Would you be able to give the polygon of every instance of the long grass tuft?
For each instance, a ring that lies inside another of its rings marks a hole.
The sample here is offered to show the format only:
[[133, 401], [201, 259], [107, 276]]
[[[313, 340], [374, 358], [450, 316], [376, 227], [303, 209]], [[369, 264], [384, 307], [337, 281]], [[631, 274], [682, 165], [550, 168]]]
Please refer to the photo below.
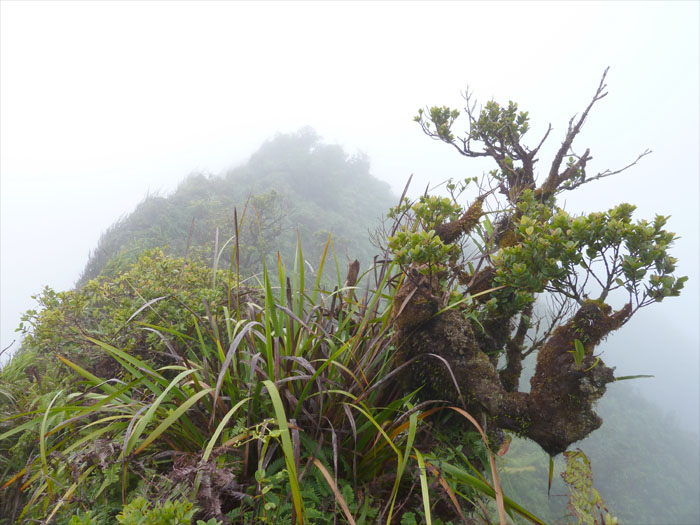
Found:
[[[84, 344], [115, 362], [115, 376], [101, 378], [68, 354], [55, 356], [75, 377], [69, 394], [57, 392], [44, 408], [25, 415], [24, 422], [0, 433], [0, 443], [33, 428], [39, 430], [40, 454], [4, 484], [3, 489], [19, 484], [29, 495], [21, 517], [36, 519], [70, 514], [88, 494], [97, 503], [119, 493], [124, 504], [137, 492], [152, 494], [160, 487], [180, 487], [179, 493], [195, 500], [202, 518], [236, 522], [310, 523], [331, 514], [338, 523], [397, 523], [406, 511], [422, 513], [425, 523], [432, 523], [436, 501], [448, 501], [460, 519], [478, 511], [480, 498], [496, 500], [500, 524], [515, 512], [534, 523], [543, 523], [502, 494], [493, 457], [489, 450], [492, 483], [464, 469], [464, 462], [441, 459], [432, 442], [431, 419], [448, 406], [438, 401], [415, 404], [414, 393], [403, 392], [395, 380], [399, 371], [393, 364], [391, 299], [398, 276], [397, 268], [386, 257], [358, 275], [356, 282], [342, 282], [329, 235], [320, 260], [313, 265], [304, 259], [300, 240], [291, 274], [279, 256], [274, 273], [264, 264], [259, 290], [243, 298], [240, 292], [236, 235], [215, 252], [210, 286], [226, 286], [228, 298], [219, 304], [203, 299], [201, 311], [192, 311], [190, 331], [140, 320], [156, 300], [145, 301], [128, 322], [157, 337], [169, 361], [155, 365], [146, 347], [137, 352], [85, 335]], [[235, 247], [228, 273], [219, 269], [221, 253], [230, 242]], [[337, 276], [331, 286], [323, 272], [332, 256]], [[473, 423], [488, 447], [488, 441], [476, 421], [461, 408], [451, 407]]]

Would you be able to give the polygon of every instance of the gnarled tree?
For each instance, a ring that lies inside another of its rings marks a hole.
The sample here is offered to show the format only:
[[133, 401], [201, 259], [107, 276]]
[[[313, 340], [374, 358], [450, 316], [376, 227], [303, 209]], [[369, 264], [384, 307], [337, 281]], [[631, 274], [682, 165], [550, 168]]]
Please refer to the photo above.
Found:
[[[389, 247], [404, 270], [400, 287], [394, 298], [394, 314], [400, 361], [411, 361], [403, 378], [409, 388], [421, 388], [421, 396], [461, 403], [490, 422], [491, 428], [512, 430], [532, 439], [551, 455], [563, 452], [572, 443], [587, 436], [603, 423], [593, 406], [616, 376], [593, 351], [606, 336], [623, 326], [639, 308], [679, 294], [686, 277], [674, 277], [676, 260], [667, 253], [675, 235], [663, 229], [667, 219], [659, 215], [652, 221], [632, 221], [633, 205], [623, 204], [604, 212], [574, 217], [556, 205], [559, 194], [618, 173], [636, 164], [649, 150], [626, 167], [588, 175], [586, 167], [592, 158], [588, 149], [578, 156], [572, 147], [593, 106], [606, 95], [606, 70], [592, 99], [581, 115], [571, 119], [563, 142], [540, 181], [537, 175], [538, 152], [551, 132], [551, 126], [534, 149], [524, 145], [530, 118], [511, 101], [506, 107], [490, 101], [477, 113], [470, 93], [465, 93], [468, 130], [462, 138], [454, 136], [452, 128], [460, 112], [443, 106], [420, 110], [416, 120], [429, 137], [449, 144], [466, 158], [489, 157], [497, 167], [485, 176], [447, 184], [450, 198], [426, 194], [414, 203], [406, 199], [389, 214], [396, 220], [389, 236]], [[524, 358], [536, 353], [536, 368], [528, 392], [519, 391]], [[466, 189], [474, 187], [479, 191], [469, 206], [463, 208], [457, 199]], [[535, 301], [548, 303], [545, 315]]]

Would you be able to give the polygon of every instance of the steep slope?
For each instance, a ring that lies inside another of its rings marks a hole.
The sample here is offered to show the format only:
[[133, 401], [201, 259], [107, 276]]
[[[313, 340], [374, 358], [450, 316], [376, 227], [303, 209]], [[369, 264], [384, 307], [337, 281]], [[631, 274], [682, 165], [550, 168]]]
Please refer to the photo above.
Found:
[[[665, 408], [645, 400], [636, 389], [640, 386], [624, 382], [611, 385], [610, 391], [600, 402], [598, 409], [605, 421], [601, 428], [570, 449], [581, 448], [590, 459], [593, 473], [593, 482], [613, 515], [619, 518], [620, 523], [646, 524], [650, 525], [663, 523], [685, 525], [697, 523], [700, 518], [700, 505], [697, 496], [700, 483], [698, 437], [685, 431]], [[547, 497], [548, 456], [532, 442], [516, 438], [502, 462], [503, 482], [507, 494], [550, 523], [569, 523], [571, 518], [567, 514], [568, 492], [558, 474], [554, 476], [551, 497]], [[558, 456], [555, 461], [557, 473], [564, 469], [564, 459]]]

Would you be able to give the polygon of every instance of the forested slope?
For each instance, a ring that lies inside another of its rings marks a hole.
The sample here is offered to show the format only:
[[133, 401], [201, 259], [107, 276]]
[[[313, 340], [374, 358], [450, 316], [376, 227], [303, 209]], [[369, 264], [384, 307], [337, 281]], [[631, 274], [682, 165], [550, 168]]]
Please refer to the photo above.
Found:
[[[159, 247], [169, 253], [211, 262], [217, 235], [220, 249], [235, 233], [237, 218], [240, 238], [239, 266], [244, 276], [261, 270], [261, 254], [274, 259], [278, 250], [285, 260], [292, 260], [299, 231], [307, 260], [317, 261], [332, 231], [334, 248], [343, 266], [346, 255], [353, 259], [358, 258], [366, 267], [376, 253], [368, 240], [390, 207], [396, 204], [397, 198], [391, 192], [388, 185], [372, 176], [368, 158], [363, 155], [348, 155], [341, 146], [324, 144], [313, 130], [306, 128], [292, 134], [280, 134], [262, 145], [246, 163], [230, 170], [222, 176], [189, 175], [170, 196], [148, 195], [132, 213], [121, 218], [102, 235], [78, 282], [79, 287], [105, 270], [110, 276], [124, 271], [144, 250]], [[222, 254], [221, 263], [228, 266], [233, 248], [233, 241]]]
[[[644, 399], [632, 383], [614, 384], [598, 406], [599, 413], [605, 421], [601, 428], [575, 446], [580, 448], [590, 457], [593, 474], [593, 481], [612, 513], [624, 524], [649, 525], [660, 524], [693, 525], [700, 519], [700, 503], [697, 496], [697, 488], [700, 484], [698, 437], [686, 432], [663, 408]], [[551, 496], [547, 498], [548, 457], [535, 444], [518, 438], [503, 459], [504, 486], [510, 495], [549, 523], [571, 523], [571, 517], [567, 514], [568, 492], [558, 474], [554, 476]], [[560, 457], [555, 462], [557, 473], [564, 469], [564, 461]]]

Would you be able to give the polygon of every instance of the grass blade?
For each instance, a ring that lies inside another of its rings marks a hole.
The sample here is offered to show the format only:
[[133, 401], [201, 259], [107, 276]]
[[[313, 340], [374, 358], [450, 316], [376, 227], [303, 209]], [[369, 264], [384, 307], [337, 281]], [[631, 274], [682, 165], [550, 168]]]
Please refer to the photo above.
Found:
[[355, 525], [354, 519], [342, 495], [338, 489], [336, 484], [328, 471], [318, 458], [314, 458], [313, 463], [317, 467], [324, 477], [334, 494], [336, 499], [340, 505], [348, 521], [351, 525]]
[[299, 524], [303, 524], [303, 506], [300, 489], [298, 482], [293, 449], [289, 428], [286, 416], [278, 390], [272, 381], [268, 380], [264, 380], [263, 382], [271, 399], [275, 413], [279, 429], [281, 433], [282, 447], [288, 472], [294, 506], [297, 520]]
[[222, 363], [221, 370], [217, 379], [214, 396], [214, 400], [211, 413], [210, 424], [213, 424], [214, 419], [215, 419], [216, 405], [221, 388], [229, 366], [233, 359], [236, 351], [240, 343], [249, 331], [257, 325], [260, 326], [260, 323], [254, 322], [250, 322], [243, 327], [232, 342]]
[[498, 511], [500, 524], [505, 525], [506, 523], [503, 494], [496, 467], [494, 456], [488, 444], [488, 440], [482, 428], [477, 422], [469, 413], [462, 409], [457, 407], [449, 407], [469, 420], [478, 430], [487, 449], [492, 473], [493, 487], [495, 492]]
[[57, 398], [62, 394], [62, 390], [55, 394], [48, 406], [43, 416], [40, 428], [40, 458], [41, 456], [42, 469], [47, 481], [47, 489], [50, 498], [53, 498], [53, 479], [49, 476], [46, 449], [46, 429], [50, 410]]
[[459, 515], [463, 522], [468, 523], [462, 511], [458, 501], [454, 492], [443, 475], [442, 476], [441, 470], [429, 463], [426, 463], [426, 468], [434, 475], [435, 475], [438, 481], [448, 495], [455, 509]]
[[164, 299], [169, 296], [168, 295], [164, 295], [153, 299], [147, 302], [135, 311], [127, 320], [124, 324], [127, 324], [131, 322], [139, 313], [153, 304], [160, 301], [160, 300]]
[[210, 455], [219, 436], [225, 427], [229, 420], [241, 406], [248, 402], [250, 398], [245, 398], [240, 401], [232, 408], [228, 411], [221, 421], [217, 427], [205, 449], [202, 459], [202, 462], [207, 462]]
[[64, 503], [68, 502], [79, 485], [79, 484], [83, 482], [91, 472], [95, 469], [97, 465], [92, 465], [81, 474], [76, 482], [73, 483], [61, 498], [51, 513], [47, 518], [45, 523], [50, 523], [52, 519]]
[[[445, 475], [459, 482], [469, 486], [475, 490], [491, 498], [495, 499], [496, 495], [492, 487], [487, 483], [460, 468], [440, 460], [439, 467], [439, 471]], [[520, 515], [536, 525], [546, 525], [546, 523], [504, 495], [504, 506]], [[428, 468], [432, 465], [426, 459], [426, 465]], [[437, 459], [430, 459], [437, 463]]]
[[424, 512], [425, 515], [426, 525], [432, 525], [432, 521], [430, 509], [430, 502], [425, 462], [422, 455], [418, 450], [414, 448], [415, 455], [419, 468], [419, 474]]
[[158, 425], [158, 427], [145, 439], [139, 447], [135, 449], [133, 453], [137, 454], [142, 451], [156, 439], [177, 420], [193, 405], [201, 398], [205, 395], [212, 393], [214, 389], [210, 387], [199, 392], [190, 398]]
[[168, 386], [155, 400], [150, 406], [147, 411], [135, 427], [129, 438], [127, 445], [124, 452], [127, 457], [132, 449], [135, 443], [139, 438], [146, 427], [153, 419], [156, 411], [165, 399], [169, 392], [185, 377], [193, 373], [193, 370], [185, 370], [179, 374], [172, 380]]
[[625, 376], [617, 377], [616, 376], [615, 381], [620, 381], [636, 379], [641, 378], [653, 378], [656, 376], [652, 375], [632, 375], [630, 376]]
[[390, 524], [401, 478], [404, 472], [415, 437], [417, 424], [417, 413], [413, 412], [409, 418], [409, 428], [406, 443], [405, 453], [400, 459], [397, 471], [397, 473], [392, 492], [389, 513], [387, 519], [387, 524]]
[[[87, 380], [94, 386], [98, 387], [109, 394], [113, 394], [118, 390], [106, 383], [104, 381], [83, 368], [60, 355], [55, 356], [61, 361]], [[122, 401], [127, 402], [131, 400], [127, 399], [122, 399]]]
[[318, 268], [311, 299], [311, 304], [313, 305], [317, 304], [317, 299], [320, 288], [320, 284], [323, 273], [328, 251], [329, 246], [331, 242], [331, 233], [329, 233], [327, 240], [325, 244], [324, 248]]

